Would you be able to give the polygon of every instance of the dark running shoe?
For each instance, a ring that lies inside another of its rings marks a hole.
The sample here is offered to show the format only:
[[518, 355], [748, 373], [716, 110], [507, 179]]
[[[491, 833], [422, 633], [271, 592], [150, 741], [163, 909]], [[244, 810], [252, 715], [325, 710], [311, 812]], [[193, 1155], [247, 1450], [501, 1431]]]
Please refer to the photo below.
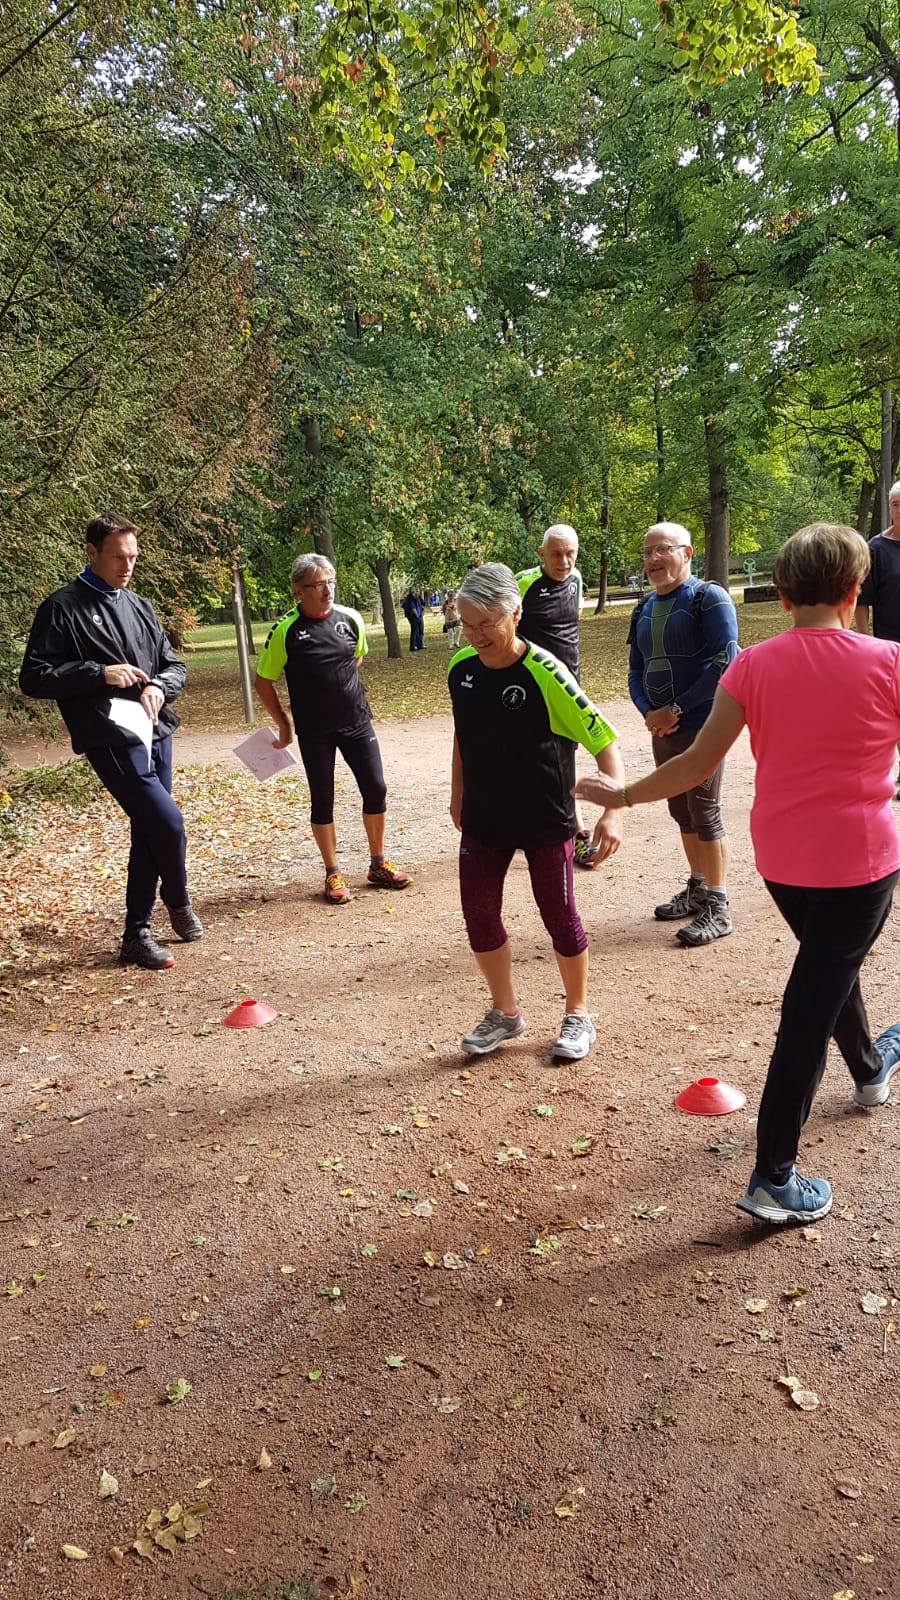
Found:
[[865, 1107], [875, 1107], [886, 1103], [889, 1098], [891, 1080], [900, 1067], [900, 1024], [894, 1024], [883, 1032], [874, 1042], [875, 1048], [882, 1060], [881, 1069], [875, 1078], [864, 1084], [854, 1084], [853, 1099], [857, 1105]]
[[733, 927], [727, 900], [723, 895], [706, 892], [704, 905], [692, 922], [676, 931], [675, 939], [684, 946], [691, 948], [705, 945], [732, 933]]
[[704, 885], [696, 877], [690, 876], [684, 889], [677, 892], [669, 901], [657, 906], [654, 910], [654, 916], [658, 921], [683, 920], [694, 916], [702, 909], [706, 902], [706, 891]]
[[119, 960], [121, 964], [133, 964], [148, 970], [162, 970], [170, 968], [175, 964], [174, 957], [170, 951], [156, 941], [146, 929], [138, 934], [123, 936]]
[[170, 923], [174, 931], [183, 942], [195, 942], [203, 936], [203, 925], [189, 903], [185, 906], [178, 908], [167, 907]]
[[826, 1216], [832, 1209], [833, 1200], [831, 1187], [826, 1180], [803, 1178], [794, 1167], [784, 1185], [776, 1185], [759, 1177], [754, 1170], [744, 1194], [736, 1203], [739, 1208], [760, 1221], [775, 1224], [791, 1221], [811, 1222]]
[[596, 866], [596, 850], [591, 843], [591, 835], [586, 831], [580, 831], [575, 836], [574, 842], [573, 857], [574, 864], [584, 869], [589, 870]]

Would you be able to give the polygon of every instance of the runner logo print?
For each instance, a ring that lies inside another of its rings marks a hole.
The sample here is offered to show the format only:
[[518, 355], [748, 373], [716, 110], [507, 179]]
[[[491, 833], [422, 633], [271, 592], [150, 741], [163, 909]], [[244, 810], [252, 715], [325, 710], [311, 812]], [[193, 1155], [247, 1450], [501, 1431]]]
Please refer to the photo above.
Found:
[[515, 710], [520, 708], [526, 699], [526, 691], [521, 685], [509, 685], [503, 691], [501, 697], [502, 704], [508, 709]]

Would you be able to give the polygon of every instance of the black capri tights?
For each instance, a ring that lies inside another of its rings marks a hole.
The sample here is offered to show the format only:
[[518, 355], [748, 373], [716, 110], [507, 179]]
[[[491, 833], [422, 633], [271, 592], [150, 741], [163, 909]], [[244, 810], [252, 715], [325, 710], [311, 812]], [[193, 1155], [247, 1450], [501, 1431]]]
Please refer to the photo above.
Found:
[[309, 782], [311, 805], [311, 822], [316, 825], [327, 825], [333, 823], [335, 756], [338, 749], [353, 774], [362, 797], [362, 809], [365, 814], [383, 814], [387, 808], [387, 793], [378, 741], [370, 722], [367, 728], [350, 735], [331, 735], [298, 741], [301, 759]]

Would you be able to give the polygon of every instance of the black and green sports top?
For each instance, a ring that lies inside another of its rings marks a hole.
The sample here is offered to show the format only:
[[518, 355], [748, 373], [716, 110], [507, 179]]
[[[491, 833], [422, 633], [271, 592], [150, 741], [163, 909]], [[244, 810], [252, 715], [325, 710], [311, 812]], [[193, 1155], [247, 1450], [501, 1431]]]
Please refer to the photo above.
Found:
[[575, 832], [574, 806], [570, 792], [574, 779], [574, 744], [581, 744], [594, 756], [616, 740], [617, 734], [585, 694], [565, 665], [550, 653], [527, 645], [524, 653], [511, 667], [496, 669], [485, 667], [472, 647], [463, 648], [451, 658], [448, 679], [463, 776], [462, 831], [499, 848], [561, 843]]
[[296, 606], [272, 626], [257, 665], [258, 676], [274, 682], [284, 670], [297, 739], [362, 732], [372, 718], [358, 672], [358, 661], [368, 652], [362, 616], [355, 610], [335, 604], [324, 617], [309, 618]]

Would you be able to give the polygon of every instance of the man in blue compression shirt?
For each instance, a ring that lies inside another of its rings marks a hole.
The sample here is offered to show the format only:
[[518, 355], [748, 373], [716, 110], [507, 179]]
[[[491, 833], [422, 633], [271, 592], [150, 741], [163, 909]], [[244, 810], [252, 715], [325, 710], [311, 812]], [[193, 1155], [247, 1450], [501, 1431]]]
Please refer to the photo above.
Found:
[[[709, 714], [719, 677], [738, 652], [736, 611], [727, 591], [714, 583], [702, 583], [691, 575], [692, 546], [690, 533], [678, 523], [662, 522], [649, 528], [643, 546], [643, 564], [652, 592], [635, 607], [629, 634], [629, 693], [650, 734], [657, 765], [687, 750]], [[657, 920], [686, 922], [675, 935], [679, 943], [689, 948], [707, 944], [732, 932], [726, 885], [727, 840], [719, 806], [723, 768], [721, 764], [705, 782], [668, 801], [670, 814], [678, 824], [690, 871], [686, 887], [654, 909]]]

